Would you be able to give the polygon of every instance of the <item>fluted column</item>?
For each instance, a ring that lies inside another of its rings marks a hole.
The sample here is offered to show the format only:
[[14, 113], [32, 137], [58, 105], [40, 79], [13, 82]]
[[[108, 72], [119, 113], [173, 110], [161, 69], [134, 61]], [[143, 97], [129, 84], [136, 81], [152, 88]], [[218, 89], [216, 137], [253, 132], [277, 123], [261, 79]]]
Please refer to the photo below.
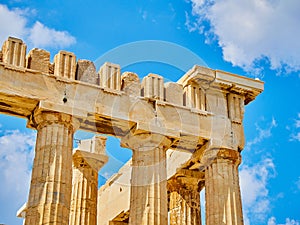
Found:
[[122, 146], [133, 149], [131, 183], [130, 206], [130, 210], [129, 225], [167, 225], [168, 210], [167, 187], [166, 162], [166, 151], [172, 142], [163, 136], [154, 134], [141, 134], [137, 136], [126, 137], [122, 139]]
[[78, 121], [69, 115], [59, 113], [47, 112], [35, 112], [32, 116], [29, 125], [37, 129], [37, 135], [31, 182], [28, 203], [28, 207], [26, 212], [25, 225], [40, 225], [44, 224], [61, 225], [68, 225], [69, 220], [70, 202], [72, 183], [72, 157], [73, 135], [75, 129], [79, 127]]
[[200, 197], [200, 187], [198, 184], [198, 180], [194, 179], [188, 179], [192, 181], [186, 182], [182, 182], [180, 178], [176, 178], [169, 182], [170, 200], [169, 204], [170, 220], [170, 225], [201, 225], [201, 220]]
[[[103, 148], [103, 151], [99, 151], [89, 152], [82, 150], [76, 150], [73, 156], [73, 175], [71, 204], [70, 221], [70, 225], [97, 225], [97, 213], [98, 179], [98, 172], [103, 165], [108, 161], [108, 157], [104, 155], [105, 151]], [[93, 140], [98, 140], [94, 138]], [[105, 143], [103, 146], [105, 147]]]
[[224, 224], [225, 225], [243, 225], [243, 221], [241, 197], [240, 190], [239, 180], [238, 167], [241, 161], [241, 157], [239, 152], [235, 150], [227, 149], [216, 149], [207, 151], [204, 156], [204, 162], [207, 166], [205, 172], [205, 184], [206, 192], [205, 190], [206, 206], [206, 225]]

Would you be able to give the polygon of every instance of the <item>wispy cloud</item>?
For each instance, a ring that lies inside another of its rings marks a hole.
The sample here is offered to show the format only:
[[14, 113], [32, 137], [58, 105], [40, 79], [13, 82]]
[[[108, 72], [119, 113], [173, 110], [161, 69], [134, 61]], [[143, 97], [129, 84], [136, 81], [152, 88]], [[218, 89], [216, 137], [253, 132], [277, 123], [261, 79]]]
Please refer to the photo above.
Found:
[[296, 128], [300, 128], [300, 113], [298, 113], [298, 120], [297, 118], [295, 124]]
[[294, 219], [286, 218], [285, 223], [281, 224], [283, 223], [278, 224], [276, 221], [276, 218], [275, 217], [271, 217], [270, 219], [269, 217], [268, 224], [266, 225], [300, 225], [299, 221], [295, 221]]
[[244, 215], [245, 225], [256, 224], [261, 224], [266, 222], [271, 209], [271, 199], [269, 195], [269, 189], [268, 185], [270, 180], [276, 176], [276, 168], [272, 158], [270, 154], [266, 154], [260, 151], [259, 152], [261, 155], [260, 160], [256, 160], [255, 165], [251, 161], [251, 157], [252, 155], [248, 152], [259, 151], [256, 149], [260, 149], [260, 144], [266, 139], [270, 138], [272, 135], [272, 130], [278, 125], [274, 117], [269, 122], [265, 122], [264, 126], [259, 125], [256, 123], [257, 136], [251, 140], [247, 142], [244, 152], [244, 157], [247, 153], [247, 160], [248, 164], [242, 164], [240, 168], [240, 176], [241, 190], [243, 205], [243, 211]]
[[291, 135], [291, 139], [289, 140], [294, 141], [300, 141], [300, 132], [299, 132], [295, 134], [293, 134]]
[[189, 32], [193, 32], [197, 30], [201, 30], [199, 31], [202, 32], [202, 29], [200, 29], [205, 27], [201, 26], [201, 28], [197, 26], [197, 23], [196, 22], [192, 22], [191, 20], [188, 12], [185, 12], [186, 22], [185, 20], [185, 25], [187, 28]]
[[27, 201], [30, 180], [31, 174], [31, 168], [34, 154], [35, 134], [34, 132], [23, 133], [17, 130], [7, 131], [1, 132], [0, 143], [1, 146], [0, 151], [0, 178], [1, 182], [0, 191], [0, 202], [6, 205], [2, 208], [0, 214], [0, 218], [4, 218], [5, 216], [9, 215], [14, 218], [16, 212], [23, 203]]
[[144, 20], [146, 20], [148, 15], [148, 12], [144, 10], [143, 10], [140, 12], [142, 16], [143, 21]]
[[36, 11], [33, 9], [9, 9], [6, 5], [0, 4], [0, 44], [6, 40], [8, 36], [14, 36], [20, 38], [24, 40], [35, 47], [49, 47], [60, 48], [67, 47], [75, 43], [76, 43], [76, 39], [70, 34], [66, 31], [59, 31], [48, 27], [44, 24], [36, 20], [32, 27], [29, 24], [29, 17], [34, 17]]
[[296, 181], [296, 186], [299, 191], [300, 191], [300, 178], [299, 176], [298, 181]]
[[273, 128], [277, 127], [277, 123], [275, 119], [276, 118], [272, 118], [272, 119], [269, 125], [268, 124], [265, 128], [261, 128], [257, 123], [256, 126], [256, 130], [258, 131], [258, 135], [252, 140], [248, 141], [245, 147], [245, 150], [251, 149], [252, 146], [261, 142], [265, 139], [271, 137], [272, 133], [271, 133]]
[[[300, 39], [300, 33], [298, 21], [300, 20], [300, 14], [296, 12], [300, 11], [300, 5], [298, 1], [290, 0], [282, 1], [250, 0], [190, 0], [192, 4], [192, 13], [195, 17], [197, 24], [194, 28], [199, 28], [209, 39], [213, 37], [217, 40], [218, 44], [222, 50], [224, 59], [233, 65], [241, 67], [247, 71], [261, 72], [260, 63], [262, 61], [267, 63], [271, 69], [284, 72], [300, 71], [300, 57], [298, 53], [300, 46], [299, 37]], [[191, 32], [194, 29], [188, 28]], [[203, 30], [203, 25], [207, 28]]]
[[251, 224], [255, 222], [261, 222], [265, 221], [267, 213], [268, 213], [271, 207], [269, 196], [269, 191], [267, 187], [269, 179], [275, 176], [275, 166], [271, 158], [267, 158], [255, 164], [254, 166], [242, 165], [240, 171], [241, 195], [242, 193], [243, 207], [244, 211], [245, 225]]
[[298, 113], [298, 117], [297, 120], [296, 118], [293, 126], [294, 130], [293, 128], [293, 133], [291, 135], [290, 141], [299, 141], [300, 143], [300, 128], [299, 130], [300, 126], [300, 113]]

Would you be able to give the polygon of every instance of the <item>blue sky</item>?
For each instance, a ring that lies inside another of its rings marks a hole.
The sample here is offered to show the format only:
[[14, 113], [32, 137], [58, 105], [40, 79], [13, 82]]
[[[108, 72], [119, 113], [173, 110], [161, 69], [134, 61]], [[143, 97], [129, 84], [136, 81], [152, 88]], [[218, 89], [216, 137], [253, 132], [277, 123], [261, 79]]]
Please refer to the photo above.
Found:
[[[52, 58], [61, 48], [75, 53], [78, 58], [91, 60], [97, 62], [114, 49], [118, 50], [129, 44], [153, 40], [157, 43], [167, 43], [163, 49], [158, 48], [153, 57], [159, 58], [158, 62], [146, 62], [148, 49], [146, 44], [135, 56], [145, 58], [144, 62], [132, 62], [123, 66], [122, 71], [129, 70], [137, 73], [142, 77], [151, 72], [160, 74], [168, 80], [177, 81], [184, 73], [180, 64], [189, 55], [188, 50], [203, 60], [202, 62], [209, 67], [243, 75], [253, 78], [257, 77], [265, 82], [265, 91], [253, 102], [246, 107], [244, 122], [246, 141], [240, 173], [245, 224], [258, 225], [262, 224], [273, 225], [300, 225], [300, 171], [299, 167], [300, 149], [300, 28], [300, 2], [296, 0], [180, 0], [173, 1], [157, 0], [134, 1], [108, 0], [48, 1], [13, 0], [0, 2], [0, 40], [1, 44], [9, 36], [15, 36], [23, 39], [27, 44], [28, 50], [34, 47], [44, 48], [51, 52]], [[26, 128], [26, 120], [0, 115], [0, 222], [10, 225], [22, 224], [22, 220], [16, 218], [15, 214], [18, 209], [27, 199], [31, 167], [34, 154], [35, 132]], [[101, 183], [129, 159], [131, 154], [129, 150], [119, 148], [118, 140], [110, 138], [107, 147], [111, 162], [99, 173]], [[175, 64], [170, 63], [167, 54], [165, 60], [160, 60], [161, 52], [166, 53], [174, 45], [186, 52]], [[79, 139], [90, 138], [92, 134], [78, 132], [74, 135]], [[111, 57], [112, 63], [120, 63], [117, 58]], [[123, 57], [132, 57], [132, 51]]]

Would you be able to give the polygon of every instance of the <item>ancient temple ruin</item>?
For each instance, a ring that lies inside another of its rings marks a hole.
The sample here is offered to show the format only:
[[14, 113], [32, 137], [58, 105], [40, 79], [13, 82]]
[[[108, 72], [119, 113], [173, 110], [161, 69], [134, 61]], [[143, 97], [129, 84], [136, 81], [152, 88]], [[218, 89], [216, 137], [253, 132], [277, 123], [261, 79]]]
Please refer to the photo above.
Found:
[[[37, 130], [36, 145], [29, 196], [24, 211], [24, 225], [73, 225], [77, 224], [96, 225], [120, 225], [127, 224], [134, 225], [201, 224], [200, 203], [200, 191], [205, 187], [205, 220], [207, 225], [226, 224], [242, 225], [243, 221], [238, 169], [241, 162], [241, 152], [244, 146], [243, 121], [244, 107], [263, 91], [263, 82], [221, 71], [195, 65], [181, 78], [176, 82], [164, 83], [164, 78], [156, 74], [148, 74], [141, 81], [137, 74], [130, 72], [121, 73], [120, 66], [112, 63], [105, 63], [98, 72], [91, 61], [77, 59], [73, 53], [61, 51], [54, 57], [54, 62], [50, 63], [50, 53], [45, 50], [35, 48], [26, 53], [26, 45], [22, 40], [10, 37], [3, 45], [0, 54], [0, 113], [24, 118], [28, 120], [27, 127]], [[73, 135], [76, 130], [81, 130], [115, 136], [121, 140], [121, 145], [132, 150], [133, 154], [132, 159], [98, 191], [98, 170], [108, 161], [105, 152], [105, 138], [97, 136], [93, 139], [83, 142], [73, 153]]]

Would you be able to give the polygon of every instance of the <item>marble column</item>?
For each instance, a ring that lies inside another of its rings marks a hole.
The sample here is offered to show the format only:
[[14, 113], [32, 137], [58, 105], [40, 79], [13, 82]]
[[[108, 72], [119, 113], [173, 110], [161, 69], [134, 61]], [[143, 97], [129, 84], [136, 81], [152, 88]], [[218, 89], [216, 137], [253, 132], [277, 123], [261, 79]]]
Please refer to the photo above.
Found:
[[201, 188], [197, 179], [193, 178], [187, 179], [183, 179], [188, 182], [182, 182], [180, 178], [173, 178], [173, 180], [169, 182], [170, 200], [169, 204], [170, 220], [170, 225], [201, 225], [201, 219], [200, 198], [200, 194]]
[[69, 221], [70, 203], [72, 184], [72, 157], [73, 135], [75, 131], [79, 126], [79, 122], [70, 115], [60, 113], [48, 112], [35, 112], [31, 117], [28, 125], [33, 128], [37, 129], [37, 135], [35, 151], [35, 156], [33, 164], [31, 183], [29, 196], [25, 220], [25, 225], [44, 225], [48, 224], [57, 225], [68, 225]]
[[[73, 157], [73, 175], [71, 204], [70, 221], [70, 225], [97, 225], [97, 207], [98, 185], [98, 172], [103, 165], [108, 161], [108, 157], [105, 154], [105, 144], [106, 138], [95, 136], [92, 140], [88, 149], [80, 150], [81, 148], [75, 150]], [[104, 144], [93, 144], [93, 142], [99, 142], [103, 141], [104, 139]], [[99, 149], [94, 149], [98, 147]]]
[[130, 210], [129, 225], [167, 225], [168, 210], [167, 187], [166, 160], [166, 151], [171, 144], [171, 141], [163, 136], [154, 134], [140, 134], [136, 136], [127, 136], [122, 139], [122, 146], [133, 150], [132, 163], [131, 185], [130, 202]]
[[238, 167], [241, 161], [241, 157], [239, 151], [228, 149], [216, 149], [207, 151], [204, 155], [204, 163], [206, 164], [205, 177], [206, 219], [206, 225], [224, 224], [225, 225], [243, 225], [243, 219], [241, 198], [239, 180]]

